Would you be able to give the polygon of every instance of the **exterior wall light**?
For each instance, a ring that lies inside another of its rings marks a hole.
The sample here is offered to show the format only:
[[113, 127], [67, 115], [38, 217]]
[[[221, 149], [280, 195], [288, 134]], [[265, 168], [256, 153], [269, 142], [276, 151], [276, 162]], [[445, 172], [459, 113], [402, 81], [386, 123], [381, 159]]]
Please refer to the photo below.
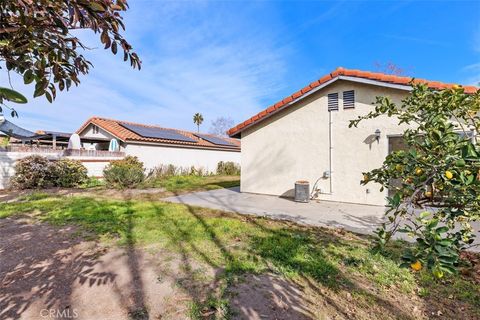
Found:
[[381, 131], [378, 129], [376, 129], [375, 132], [375, 137], [377, 141], [377, 143], [380, 139], [381, 135]]

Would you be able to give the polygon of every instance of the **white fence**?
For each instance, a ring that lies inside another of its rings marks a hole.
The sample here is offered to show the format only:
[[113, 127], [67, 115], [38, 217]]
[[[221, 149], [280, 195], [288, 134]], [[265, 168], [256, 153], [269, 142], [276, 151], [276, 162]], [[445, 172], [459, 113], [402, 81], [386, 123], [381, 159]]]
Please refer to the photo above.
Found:
[[40, 155], [46, 157], [52, 161], [64, 158], [72, 159], [81, 161], [83, 165], [87, 168], [89, 176], [100, 177], [103, 175], [103, 169], [113, 160], [118, 160], [123, 158], [124, 154], [120, 152], [96, 151], [95, 152], [83, 150], [58, 150], [43, 148], [17, 147], [16, 148], [0, 149], [0, 189], [5, 189], [8, 185], [9, 179], [14, 175], [15, 171], [14, 167], [17, 160], [33, 155]]

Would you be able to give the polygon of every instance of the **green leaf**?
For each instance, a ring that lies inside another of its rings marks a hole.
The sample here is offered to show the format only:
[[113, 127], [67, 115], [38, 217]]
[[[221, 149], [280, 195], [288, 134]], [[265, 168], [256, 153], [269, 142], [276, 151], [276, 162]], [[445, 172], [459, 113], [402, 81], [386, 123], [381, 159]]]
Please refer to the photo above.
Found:
[[24, 75], [24, 82], [25, 84], [29, 84], [33, 82], [34, 78], [34, 76], [32, 70], [27, 70]]
[[0, 87], [0, 97], [9, 101], [16, 103], [24, 104], [28, 102], [27, 98], [17, 91], [2, 87]]
[[114, 42], [112, 42], [111, 46], [111, 50], [113, 54], [116, 54], [117, 52], [117, 44], [114, 40]]
[[47, 99], [51, 104], [53, 101], [52, 95], [47, 91], [45, 91], [45, 95]]
[[450, 230], [449, 229], [447, 226], [443, 226], [436, 229], [437, 234], [438, 233], [444, 233]]
[[438, 219], [434, 218], [435, 219], [431, 219], [428, 224], [427, 227], [430, 228], [434, 228], [438, 225], [439, 221]]
[[44, 88], [40, 86], [36, 88], [34, 92], [34, 97], [38, 97], [44, 94], [45, 92]]
[[97, 2], [92, 1], [92, 2], [89, 3], [90, 8], [95, 11], [102, 12], [106, 11], [105, 10], [105, 9], [102, 5]]

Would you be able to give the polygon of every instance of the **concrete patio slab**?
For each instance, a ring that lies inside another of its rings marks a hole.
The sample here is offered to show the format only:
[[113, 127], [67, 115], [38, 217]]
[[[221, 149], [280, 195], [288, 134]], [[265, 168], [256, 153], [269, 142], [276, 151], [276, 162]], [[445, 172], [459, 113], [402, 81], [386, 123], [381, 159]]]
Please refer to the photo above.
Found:
[[228, 189], [223, 189], [187, 194], [163, 199], [166, 201], [216, 209], [238, 213], [250, 214], [288, 220], [300, 223], [319, 226], [340, 227], [350, 231], [366, 234], [372, 233], [381, 222], [385, 211], [385, 207], [344, 203], [323, 201], [312, 201], [308, 203], [300, 203], [287, 199], [274, 196], [244, 193], [240, 193], [239, 187]]
[[[203, 192], [199, 192], [166, 198], [165, 201], [215, 209], [243, 214], [249, 214], [287, 220], [309, 225], [331, 227], [340, 227], [352, 232], [363, 234], [372, 234], [383, 221], [386, 207], [325, 201], [311, 201], [307, 203], [299, 203], [292, 200], [275, 196], [246, 193], [241, 193], [238, 187], [227, 189], [221, 189]], [[475, 244], [480, 243], [480, 222], [475, 222], [471, 224], [476, 234]], [[394, 238], [412, 241], [406, 234], [397, 233]], [[480, 253], [480, 246], [478, 245], [469, 249]]]

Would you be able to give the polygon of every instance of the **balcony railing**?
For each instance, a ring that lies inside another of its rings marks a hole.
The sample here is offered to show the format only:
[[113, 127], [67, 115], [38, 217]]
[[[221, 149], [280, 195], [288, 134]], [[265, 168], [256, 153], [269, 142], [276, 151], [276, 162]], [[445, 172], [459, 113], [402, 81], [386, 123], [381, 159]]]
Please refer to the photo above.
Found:
[[63, 150], [63, 156], [87, 157], [122, 157], [126, 156], [124, 152], [116, 152], [104, 150], [90, 150], [82, 149], [78, 150], [70, 149], [65, 149], [67, 150]]
[[50, 146], [18, 146], [10, 145], [12, 146], [0, 147], [0, 152], [10, 152], [31, 153], [42, 154], [57, 155], [61, 157], [99, 157], [124, 157], [126, 153], [122, 152], [113, 152], [105, 150], [90, 150], [82, 149], [78, 150], [68, 149], [55, 149]]

